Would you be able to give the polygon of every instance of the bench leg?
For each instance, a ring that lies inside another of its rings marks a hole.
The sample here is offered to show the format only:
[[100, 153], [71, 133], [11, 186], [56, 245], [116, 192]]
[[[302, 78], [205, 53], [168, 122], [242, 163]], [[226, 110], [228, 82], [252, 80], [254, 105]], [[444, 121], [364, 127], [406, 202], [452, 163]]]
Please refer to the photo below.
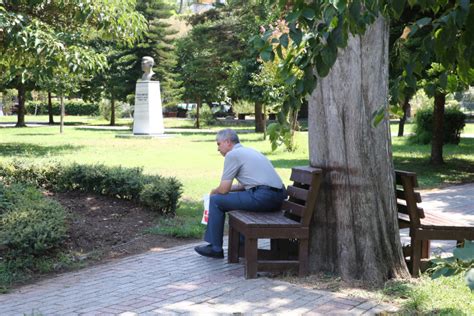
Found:
[[228, 248], [228, 263], [238, 263], [239, 245], [239, 233], [233, 227], [229, 226]]
[[257, 274], [257, 239], [253, 238], [247, 238], [246, 236], [245, 247], [245, 278], [248, 279], [256, 278]]
[[308, 240], [306, 239], [300, 239], [299, 242], [298, 256], [299, 266], [299, 275], [300, 277], [304, 276], [308, 274], [308, 250], [309, 252], [308, 244]]
[[411, 240], [411, 244], [412, 246], [410, 260], [411, 258], [411, 273], [413, 277], [418, 277], [420, 272], [421, 255], [422, 247], [422, 241], [420, 240], [415, 240], [413, 237]]
[[421, 258], [430, 258], [430, 240], [424, 240], [422, 241], [421, 252]]

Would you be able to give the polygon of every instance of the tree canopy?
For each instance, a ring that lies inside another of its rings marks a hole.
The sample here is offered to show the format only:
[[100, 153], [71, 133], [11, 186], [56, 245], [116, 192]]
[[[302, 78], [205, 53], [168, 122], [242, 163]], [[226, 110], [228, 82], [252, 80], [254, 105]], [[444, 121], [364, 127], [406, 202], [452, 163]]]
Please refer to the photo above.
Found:
[[[58, 71], [63, 72], [67, 68], [68, 75], [78, 73], [85, 75], [103, 69], [106, 64], [106, 56], [89, 45], [90, 41], [97, 38], [112, 39], [131, 44], [144, 29], [146, 24], [142, 15], [135, 11], [135, 0], [101, 0], [97, 1], [77, 0], [63, 1], [59, 0], [45, 1], [30, 0], [14, 1], [0, 1], [0, 55], [2, 56], [0, 64], [0, 76], [1, 88], [14, 87], [23, 92], [38, 87], [45, 87], [58, 76]], [[25, 105], [20, 104], [17, 126], [24, 126], [24, 113], [21, 108]], [[18, 98], [24, 101], [24, 95]]]

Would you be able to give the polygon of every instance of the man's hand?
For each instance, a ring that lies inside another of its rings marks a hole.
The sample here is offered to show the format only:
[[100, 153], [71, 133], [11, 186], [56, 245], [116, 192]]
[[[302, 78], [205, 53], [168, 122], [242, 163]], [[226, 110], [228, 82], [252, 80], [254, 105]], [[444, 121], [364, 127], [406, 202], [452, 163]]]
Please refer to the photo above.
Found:
[[226, 194], [230, 192], [232, 188], [232, 180], [222, 180], [217, 188], [211, 190], [210, 195], [217, 194]]

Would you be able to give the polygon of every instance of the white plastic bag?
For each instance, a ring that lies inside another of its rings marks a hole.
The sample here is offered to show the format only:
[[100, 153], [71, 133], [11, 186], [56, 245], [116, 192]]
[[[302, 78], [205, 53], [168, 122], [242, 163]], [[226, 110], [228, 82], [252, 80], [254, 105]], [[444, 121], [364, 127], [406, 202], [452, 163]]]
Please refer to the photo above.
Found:
[[208, 194], [207, 194], [203, 196], [203, 208], [204, 206], [203, 214], [201, 222], [202, 224], [206, 225], [208, 224], [209, 206], [210, 195]]

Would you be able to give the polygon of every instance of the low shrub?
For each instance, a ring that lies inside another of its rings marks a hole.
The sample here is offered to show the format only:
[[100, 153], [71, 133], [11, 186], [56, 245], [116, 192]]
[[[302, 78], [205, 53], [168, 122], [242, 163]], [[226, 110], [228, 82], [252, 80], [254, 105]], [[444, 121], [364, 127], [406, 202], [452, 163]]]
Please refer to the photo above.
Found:
[[[95, 116], [99, 114], [99, 105], [94, 103], [87, 103], [81, 100], [64, 100], [65, 111], [67, 115], [74, 115]], [[48, 114], [48, 106], [47, 102], [39, 101], [28, 101], [25, 106], [27, 114], [31, 114], [44, 115]], [[60, 115], [60, 103], [57, 101], [52, 102], [52, 107], [53, 115]]]
[[[465, 125], [465, 121], [466, 115], [460, 111], [459, 107], [453, 106], [448, 106], [445, 110], [443, 125], [444, 125], [444, 143], [460, 144], [460, 135]], [[411, 138], [412, 142], [422, 144], [427, 144], [431, 142], [433, 129], [433, 107], [425, 107], [418, 110], [415, 117], [415, 127], [414, 129], [415, 135]]]
[[57, 181], [63, 169], [59, 163], [51, 162], [46, 164], [42, 163], [35, 163], [24, 160], [17, 159], [7, 162], [0, 162], [0, 180], [9, 183], [19, 182], [33, 185], [37, 187], [41, 187], [49, 189], [57, 185]]
[[65, 166], [53, 162], [40, 165], [17, 160], [7, 163], [0, 163], [0, 178], [10, 183], [17, 182], [29, 183], [56, 191], [66, 191], [79, 190], [134, 201], [148, 207], [153, 210], [167, 215], [174, 216], [182, 193], [182, 184], [174, 178], [167, 178], [159, 176], [144, 175], [141, 168], [108, 167], [104, 165], [87, 165], [73, 164]]
[[177, 208], [179, 199], [182, 193], [182, 185], [176, 178], [170, 178], [166, 179], [159, 176], [149, 176], [145, 178], [145, 183], [140, 193], [140, 203], [163, 214], [174, 216]]
[[59, 246], [66, 236], [67, 227], [65, 222], [66, 214], [61, 205], [55, 201], [47, 198], [35, 187], [27, 184], [16, 184], [6, 185], [0, 182], [0, 243], [4, 248], [4, 256], [8, 258], [31, 256], [41, 256], [53, 249]]

